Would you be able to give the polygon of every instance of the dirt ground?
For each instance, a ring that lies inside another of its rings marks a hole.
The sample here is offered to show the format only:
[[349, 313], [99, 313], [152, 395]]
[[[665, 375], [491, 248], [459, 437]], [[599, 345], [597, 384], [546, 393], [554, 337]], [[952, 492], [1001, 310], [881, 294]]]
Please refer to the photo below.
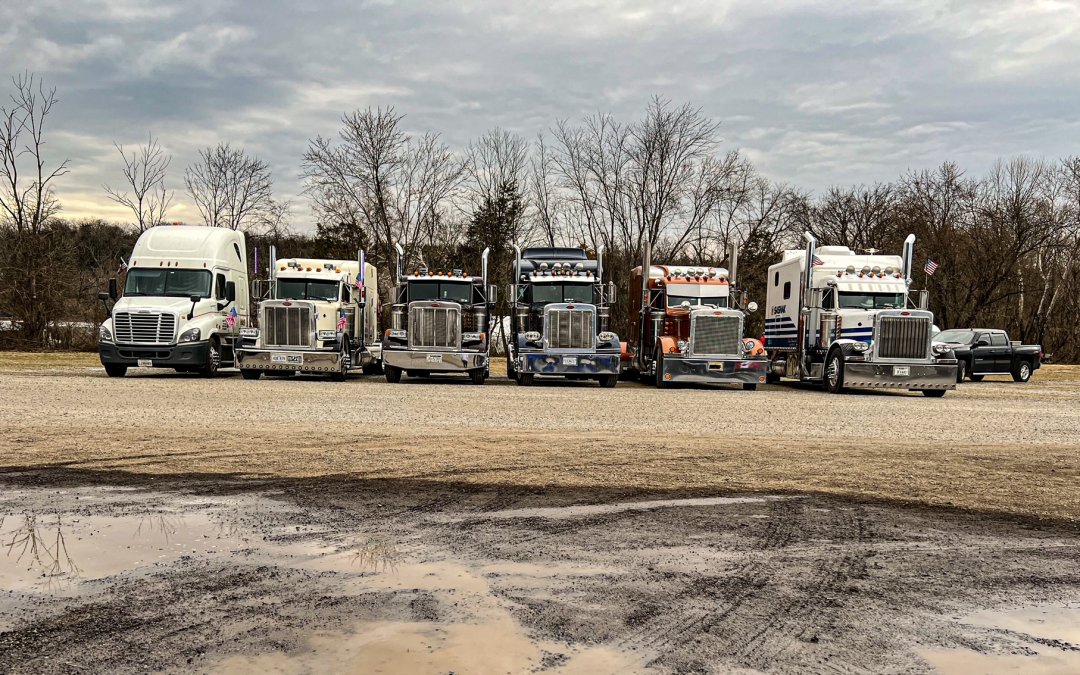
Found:
[[399, 386], [361, 377], [341, 384], [306, 378], [208, 381], [164, 371], [134, 370], [125, 380], [107, 379], [90, 355], [0, 355], [0, 672], [480, 672], [1077, 672], [1080, 660], [1080, 367], [1046, 367], [1027, 385], [988, 380], [935, 399], [900, 393], [833, 395], [786, 385], [752, 392], [720, 388], [660, 391], [627, 382], [609, 391], [584, 382], [521, 388], [495, 378], [482, 388], [459, 381], [405, 381]]

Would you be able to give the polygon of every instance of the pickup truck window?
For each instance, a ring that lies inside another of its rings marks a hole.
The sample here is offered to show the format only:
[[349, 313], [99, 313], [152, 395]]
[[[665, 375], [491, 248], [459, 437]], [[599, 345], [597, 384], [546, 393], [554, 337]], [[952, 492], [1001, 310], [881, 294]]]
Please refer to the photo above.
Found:
[[990, 333], [991, 343], [992, 346], [1007, 346], [1008, 342], [1005, 334], [1001, 333]]
[[935, 341], [954, 344], [972, 344], [975, 340], [974, 332], [969, 330], [953, 329], [944, 331], [934, 337]]

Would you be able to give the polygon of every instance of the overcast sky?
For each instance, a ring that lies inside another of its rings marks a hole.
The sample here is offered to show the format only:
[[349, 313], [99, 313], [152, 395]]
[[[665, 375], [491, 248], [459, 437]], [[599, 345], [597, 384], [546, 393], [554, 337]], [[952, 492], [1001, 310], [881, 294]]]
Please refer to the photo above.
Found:
[[3, 0], [0, 11], [0, 75], [33, 70], [57, 87], [60, 101], [48, 135], [49, 158], [71, 158], [71, 172], [58, 187], [66, 215], [125, 219], [125, 213], [106, 199], [100, 185], [120, 182], [119, 158], [111, 143], [138, 144], [151, 130], [174, 156], [169, 183], [177, 191], [174, 216], [194, 223], [199, 219], [182, 188], [182, 172], [200, 147], [228, 140], [271, 163], [278, 198], [295, 199], [294, 216], [301, 222], [311, 221], [297, 174], [309, 138], [336, 133], [343, 111], [394, 104], [412, 131], [436, 130], [456, 149], [495, 125], [532, 137], [560, 118], [577, 119], [598, 111], [636, 119], [654, 94], [693, 103], [722, 123], [725, 147], [742, 149], [769, 177], [819, 192], [831, 185], [888, 181], [908, 169], [930, 168], [948, 158], [977, 173], [998, 157], [1021, 154], [1054, 158], [1080, 152], [1080, 0], [912, 0], [852, 2], [775, 0], [637, 1], [418, 0], [410, 2], [339, 0], [229, 2], [225, 0]]

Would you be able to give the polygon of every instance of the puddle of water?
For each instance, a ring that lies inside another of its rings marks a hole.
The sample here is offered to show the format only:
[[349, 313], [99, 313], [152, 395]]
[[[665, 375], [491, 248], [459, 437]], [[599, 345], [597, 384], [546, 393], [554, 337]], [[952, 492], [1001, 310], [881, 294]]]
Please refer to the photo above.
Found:
[[1022, 646], [1035, 654], [986, 654], [964, 649], [933, 649], [921, 651], [921, 655], [942, 675], [967, 675], [971, 673], [1009, 673], [1037, 675], [1060, 675], [1080, 673], [1080, 614], [1080, 608], [1046, 607], [1035, 607], [1006, 611], [980, 611], [962, 619], [961, 623], [975, 627], [1005, 630], [1030, 636], [1039, 640], [1062, 643], [1058, 646], [1025, 640]]
[[788, 497], [769, 496], [765, 497], [721, 497], [660, 500], [606, 504], [574, 505], [563, 507], [546, 507], [511, 509], [478, 514], [464, 514], [451, 518], [455, 520], [468, 519], [507, 519], [530, 518], [562, 519], [610, 514], [624, 512], [650, 510], [662, 508], [697, 507], [752, 503], [759, 503]]

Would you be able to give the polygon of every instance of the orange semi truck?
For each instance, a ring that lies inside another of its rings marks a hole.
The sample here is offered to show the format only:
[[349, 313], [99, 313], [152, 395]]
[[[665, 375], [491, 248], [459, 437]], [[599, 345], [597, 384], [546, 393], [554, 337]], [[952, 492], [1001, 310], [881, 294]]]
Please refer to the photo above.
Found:
[[741, 384], [744, 389], [753, 390], [766, 381], [768, 361], [760, 340], [744, 337], [746, 313], [756, 311], [757, 305], [733, 290], [737, 259], [734, 251], [731, 257], [731, 270], [719, 267], [664, 265], [651, 265], [649, 248], [646, 246], [645, 265], [631, 271], [629, 328], [627, 332], [626, 371], [637, 373], [642, 380], [663, 387], [672, 383], [698, 383]]

